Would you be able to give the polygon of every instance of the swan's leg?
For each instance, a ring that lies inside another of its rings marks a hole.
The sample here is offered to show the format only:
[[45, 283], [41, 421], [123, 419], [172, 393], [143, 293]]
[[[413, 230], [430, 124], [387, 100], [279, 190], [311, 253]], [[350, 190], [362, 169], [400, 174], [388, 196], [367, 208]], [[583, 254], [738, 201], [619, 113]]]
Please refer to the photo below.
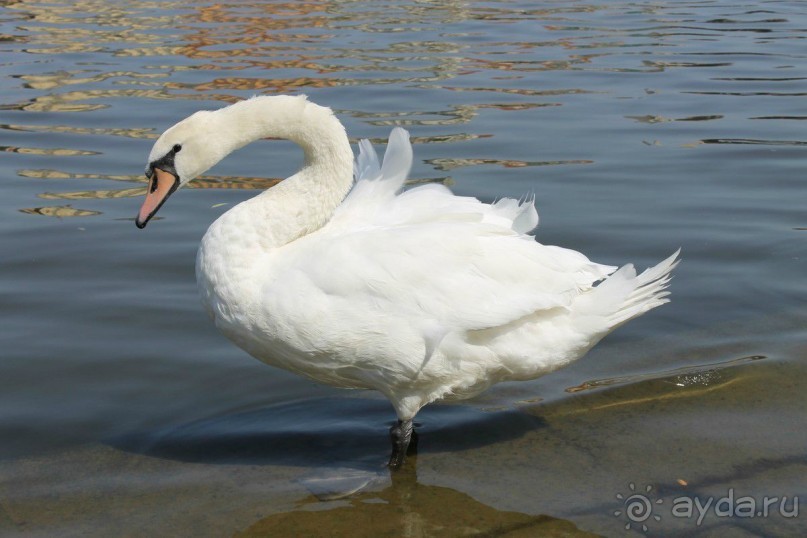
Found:
[[414, 425], [412, 419], [404, 421], [400, 420], [390, 428], [390, 437], [392, 445], [392, 453], [388, 465], [392, 469], [399, 469], [403, 464], [406, 458], [407, 454], [412, 454], [416, 452], [417, 442], [417, 435], [414, 431]]
[[417, 449], [419, 436], [414, 426], [413, 425], [412, 432], [410, 442], [406, 452], [407, 456], [416, 455], [417, 453]]

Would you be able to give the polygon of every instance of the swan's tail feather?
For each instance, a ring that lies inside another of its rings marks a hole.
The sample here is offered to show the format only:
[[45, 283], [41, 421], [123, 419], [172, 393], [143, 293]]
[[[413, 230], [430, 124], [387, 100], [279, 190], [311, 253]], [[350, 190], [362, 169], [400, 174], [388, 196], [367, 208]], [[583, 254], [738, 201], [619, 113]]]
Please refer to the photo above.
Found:
[[609, 327], [614, 328], [652, 309], [669, 302], [667, 288], [672, 277], [671, 273], [679, 262], [680, 248], [675, 253], [655, 266], [647, 269], [635, 278], [635, 287], [624, 300], [619, 308], [608, 317]]
[[669, 302], [667, 288], [671, 278], [671, 273], [679, 262], [680, 249], [672, 255], [655, 266], [647, 269], [638, 276], [632, 264], [628, 264], [617, 270], [588, 293], [580, 296], [579, 313], [585, 316], [594, 316], [604, 319], [607, 332], [652, 309]]
[[488, 214], [505, 218], [509, 221], [506, 226], [521, 234], [526, 234], [537, 227], [539, 220], [538, 214], [534, 204], [536, 196], [532, 195], [519, 200], [508, 198], [503, 198], [488, 206]]

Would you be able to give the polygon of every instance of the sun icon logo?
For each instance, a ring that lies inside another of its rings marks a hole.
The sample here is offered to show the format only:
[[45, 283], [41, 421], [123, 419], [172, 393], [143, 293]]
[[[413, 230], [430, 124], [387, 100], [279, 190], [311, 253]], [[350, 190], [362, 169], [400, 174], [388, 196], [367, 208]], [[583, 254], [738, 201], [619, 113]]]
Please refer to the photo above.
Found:
[[635, 483], [630, 483], [629, 488], [632, 492], [626, 496], [618, 492], [615, 497], [623, 503], [623, 509], [614, 511], [614, 516], [619, 517], [624, 514], [628, 521], [625, 526], [626, 531], [630, 529], [634, 523], [644, 532], [648, 532], [648, 527], [646, 523], [651, 518], [656, 521], [661, 521], [661, 516], [653, 513], [654, 505], [659, 505], [663, 503], [662, 499], [653, 500], [651, 497], [652, 485], [647, 485], [643, 493], [637, 493]]

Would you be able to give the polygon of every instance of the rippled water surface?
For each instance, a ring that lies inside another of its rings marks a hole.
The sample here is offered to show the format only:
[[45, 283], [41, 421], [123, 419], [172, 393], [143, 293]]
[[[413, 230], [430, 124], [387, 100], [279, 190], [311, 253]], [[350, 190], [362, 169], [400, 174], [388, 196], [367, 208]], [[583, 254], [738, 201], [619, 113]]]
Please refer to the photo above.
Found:
[[[807, 514], [761, 513], [685, 517], [671, 509], [681, 499], [788, 497], [807, 503], [807, 339], [805, 302], [807, 261], [807, 14], [803, 1], [590, 2], [208, 2], [0, 1], [0, 207], [2, 355], [0, 362], [0, 534], [46, 536], [251, 536], [344, 535], [393, 536], [622, 536], [646, 532], [674, 536], [793, 536], [807, 534]], [[427, 407], [420, 415], [420, 455], [393, 478], [383, 468], [393, 410], [378, 394], [333, 390], [259, 364], [217, 334], [198, 305], [193, 268], [196, 245], [210, 222], [225, 210], [297, 170], [302, 154], [289, 142], [263, 140], [241, 150], [171, 200], [148, 230], [138, 231], [132, 221], [146, 187], [142, 172], [153, 139], [174, 122], [201, 108], [214, 108], [257, 94], [303, 93], [336, 111], [352, 138], [384, 141], [392, 125], [405, 125], [413, 134], [416, 181], [443, 181], [459, 193], [487, 200], [535, 193], [541, 218], [540, 241], [574, 248], [603, 263], [651, 265], [682, 246], [670, 304], [622, 327], [578, 363], [535, 382], [500, 386], [472, 402]], [[641, 514], [626, 499], [638, 495], [649, 503]]]

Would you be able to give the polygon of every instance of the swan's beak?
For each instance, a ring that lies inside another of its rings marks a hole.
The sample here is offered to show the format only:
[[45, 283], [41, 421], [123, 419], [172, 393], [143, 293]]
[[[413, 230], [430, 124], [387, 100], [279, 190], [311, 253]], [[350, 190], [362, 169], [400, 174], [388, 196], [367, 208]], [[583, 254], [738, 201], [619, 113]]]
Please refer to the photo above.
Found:
[[179, 181], [178, 177], [171, 173], [155, 167], [151, 172], [149, 187], [145, 200], [135, 220], [136, 226], [141, 229], [145, 227], [148, 222], [156, 213], [168, 198], [179, 186]]

